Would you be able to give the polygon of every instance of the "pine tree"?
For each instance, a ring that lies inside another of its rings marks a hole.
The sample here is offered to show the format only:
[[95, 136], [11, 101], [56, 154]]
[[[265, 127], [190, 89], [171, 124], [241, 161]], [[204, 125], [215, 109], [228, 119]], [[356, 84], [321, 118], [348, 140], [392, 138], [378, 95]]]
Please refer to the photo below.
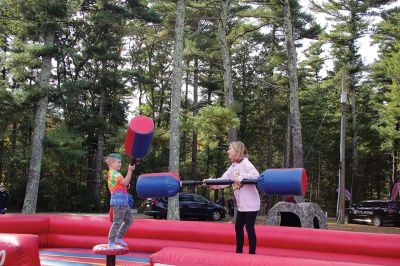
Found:
[[379, 119], [375, 126], [384, 141], [381, 146], [382, 150], [390, 153], [392, 158], [391, 163], [391, 177], [389, 181], [389, 189], [393, 186], [394, 182], [398, 181], [400, 178], [399, 174], [400, 170], [400, 117], [400, 69], [398, 63], [400, 59], [400, 30], [399, 26], [400, 20], [400, 8], [395, 8], [382, 14], [383, 21], [378, 24], [372, 37], [375, 43], [379, 45], [379, 52], [380, 56], [377, 62], [373, 64], [372, 69], [371, 77], [375, 82], [375, 86], [378, 92], [378, 97], [376, 97], [377, 105], [379, 113]]
[[[176, 7], [175, 41], [173, 60], [173, 72], [171, 104], [170, 141], [169, 171], [174, 172], [179, 172], [179, 152], [180, 144], [179, 140], [180, 136], [180, 106], [181, 102], [182, 72], [184, 40], [184, 32], [185, 16], [186, 0], [178, 0]], [[170, 220], [179, 220], [179, 194], [168, 199], [168, 213], [167, 218]]]
[[332, 0], [320, 5], [312, 1], [314, 11], [321, 12], [326, 14], [331, 18], [334, 23], [333, 28], [326, 36], [332, 45], [332, 54], [335, 58], [334, 63], [336, 73], [340, 72], [343, 66], [347, 66], [349, 71], [348, 84], [350, 89], [349, 93], [351, 118], [350, 122], [351, 126], [351, 146], [352, 152], [351, 183], [355, 182], [359, 182], [359, 143], [357, 117], [358, 113], [357, 100], [357, 94], [363, 67], [361, 59], [358, 53], [357, 40], [366, 34], [368, 27], [368, 17], [375, 15], [374, 10], [394, 1], [391, 0], [366, 0], [362, 1], [346, 0]]

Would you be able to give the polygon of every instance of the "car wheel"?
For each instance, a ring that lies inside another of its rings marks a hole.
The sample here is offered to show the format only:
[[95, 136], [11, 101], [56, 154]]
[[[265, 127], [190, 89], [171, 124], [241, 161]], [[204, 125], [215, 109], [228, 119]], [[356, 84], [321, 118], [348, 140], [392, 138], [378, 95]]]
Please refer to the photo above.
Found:
[[160, 216], [155, 215], [155, 216], [152, 217], [155, 219], [162, 219], [162, 217]]
[[221, 216], [219, 212], [217, 211], [213, 211], [211, 215], [211, 219], [214, 221], [217, 221], [221, 219]]
[[375, 226], [381, 226], [382, 224], [382, 220], [380, 216], [374, 216], [372, 220], [372, 224]]
[[350, 223], [350, 218], [348, 214], [345, 214], [344, 219], [344, 223], [346, 224]]

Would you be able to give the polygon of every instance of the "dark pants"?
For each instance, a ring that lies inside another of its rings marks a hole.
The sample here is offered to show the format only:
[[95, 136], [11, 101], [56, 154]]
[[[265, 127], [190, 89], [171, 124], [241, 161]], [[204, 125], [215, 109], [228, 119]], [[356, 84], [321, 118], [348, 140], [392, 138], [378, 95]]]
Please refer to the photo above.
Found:
[[237, 217], [235, 225], [236, 237], [236, 253], [243, 253], [244, 235], [244, 226], [246, 226], [246, 230], [248, 235], [249, 249], [249, 254], [255, 254], [256, 248], [256, 235], [254, 227], [258, 211], [250, 212], [242, 212], [238, 211], [237, 213]]

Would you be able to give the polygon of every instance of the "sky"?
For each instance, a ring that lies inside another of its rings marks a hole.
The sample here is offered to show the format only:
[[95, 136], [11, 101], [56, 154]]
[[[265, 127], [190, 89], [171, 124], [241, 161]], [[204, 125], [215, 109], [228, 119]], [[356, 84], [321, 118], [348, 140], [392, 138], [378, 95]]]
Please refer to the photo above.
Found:
[[[369, 65], [373, 63], [378, 57], [378, 45], [373, 45], [369, 33], [358, 40], [357, 44], [359, 48], [359, 54], [360, 54], [364, 64]], [[326, 14], [314, 14], [316, 19], [317, 23], [323, 27], [325, 27], [328, 32], [332, 27], [332, 22], [328, 21]], [[305, 49], [306, 49], [311, 41], [306, 39], [303, 43], [305, 47], [298, 51], [299, 61], [300, 61], [304, 58], [301, 58], [302, 53], [300, 52]], [[299, 2], [302, 7], [305, 10], [309, 9], [310, 2], [307, 0], [300, 0]], [[400, 1], [398, 1], [389, 5], [388, 5], [386, 9], [390, 9], [397, 6], [400, 6]], [[375, 25], [382, 19], [378, 18], [375, 18], [370, 20], [370, 25]], [[315, 0], [315, 2], [320, 3], [327, 2], [327, 0]], [[327, 61], [327, 66], [328, 70], [332, 64]]]

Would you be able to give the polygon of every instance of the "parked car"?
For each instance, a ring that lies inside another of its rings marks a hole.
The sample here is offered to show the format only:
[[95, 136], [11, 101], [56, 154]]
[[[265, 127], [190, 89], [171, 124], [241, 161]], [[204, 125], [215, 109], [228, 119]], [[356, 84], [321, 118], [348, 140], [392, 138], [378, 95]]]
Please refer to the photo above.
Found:
[[[225, 211], [224, 207], [212, 202], [205, 198], [199, 195], [193, 193], [181, 192], [179, 194], [179, 198], [180, 218], [185, 219], [208, 219], [212, 220], [217, 221], [225, 217]], [[146, 201], [144, 214], [152, 217], [156, 219], [165, 219], [167, 215], [168, 198], [151, 198]]]
[[375, 226], [380, 226], [386, 223], [394, 224], [396, 226], [400, 226], [400, 202], [396, 201], [382, 200], [367, 200], [361, 202], [357, 204], [350, 205], [350, 207], [346, 209], [344, 219], [345, 223], [358, 222], [366, 222], [371, 224]]

